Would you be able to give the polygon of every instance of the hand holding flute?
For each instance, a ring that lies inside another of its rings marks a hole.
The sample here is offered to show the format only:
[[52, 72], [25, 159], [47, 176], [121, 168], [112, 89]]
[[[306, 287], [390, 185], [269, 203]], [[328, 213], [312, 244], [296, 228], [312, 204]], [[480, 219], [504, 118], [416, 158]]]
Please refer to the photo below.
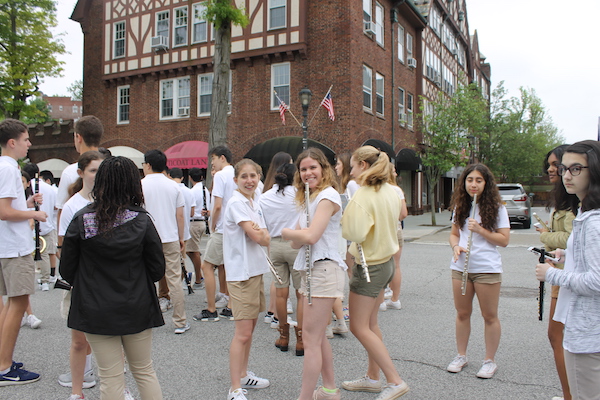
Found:
[[468, 274], [468, 268], [470, 252], [472, 244], [473, 229], [476, 222], [470, 221], [475, 219], [477, 193], [476, 195], [474, 193], [471, 208], [471, 215], [470, 219], [468, 223], [469, 229], [469, 234], [467, 246], [463, 271], [462, 275], [461, 290], [461, 295], [466, 295], [466, 291]]

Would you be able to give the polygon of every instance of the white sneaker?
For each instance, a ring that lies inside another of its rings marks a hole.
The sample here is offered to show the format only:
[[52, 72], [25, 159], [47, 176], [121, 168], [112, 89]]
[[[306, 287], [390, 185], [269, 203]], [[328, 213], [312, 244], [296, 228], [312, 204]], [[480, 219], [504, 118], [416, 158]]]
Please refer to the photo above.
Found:
[[408, 385], [404, 381], [399, 385], [392, 385], [388, 384], [382, 391], [379, 395], [375, 400], [392, 400], [397, 399], [407, 393], [409, 389]]
[[387, 310], [387, 306], [386, 301], [385, 299], [380, 305], [379, 307], [379, 311], [385, 311]]
[[190, 328], [190, 327], [189, 323], [185, 323], [187, 324], [182, 327], [179, 327], [174, 330], [174, 333], [177, 334], [182, 334], [189, 330]]
[[381, 392], [383, 388], [382, 382], [379, 380], [375, 381], [371, 380], [368, 376], [364, 376], [355, 380], [349, 381], [343, 381], [341, 386], [346, 390], [351, 391], [356, 391], [377, 393]]
[[392, 290], [388, 287], [387, 286], [384, 292], [384, 299], [389, 299], [391, 298], [393, 294]]
[[497, 365], [491, 360], [485, 360], [482, 365], [482, 366], [476, 375], [478, 377], [483, 379], [487, 379], [492, 378], [495, 373], [497, 370]]
[[401, 302], [400, 300], [396, 301], [395, 302], [390, 299], [388, 299], [383, 302], [386, 304], [386, 309], [391, 309], [400, 310], [402, 307]]
[[77, 394], [72, 394], [69, 398], [69, 400], [80, 400], [84, 398]]
[[216, 302], [215, 307], [218, 308], [223, 308], [227, 307], [229, 300], [229, 296], [225, 295], [221, 295], [221, 296]]
[[296, 320], [295, 322], [289, 315], [287, 318], [287, 323], [291, 326], [295, 327], [299, 325], [298, 324]]
[[247, 394], [247, 390], [239, 388], [239, 389], [234, 390], [233, 392], [229, 391], [228, 398], [228, 400], [247, 400], [247, 397], [244, 395]]
[[332, 324], [329, 324], [326, 328], [326, 329], [325, 333], [327, 338], [330, 339], [334, 337], [333, 328]]
[[288, 298], [286, 303], [287, 311], [288, 314], [292, 314], [293, 312], [293, 308], [292, 303], [290, 298]]
[[267, 312], [264, 317], [264, 323], [270, 324], [272, 322], [273, 316], [274, 314], [271, 312]]
[[465, 355], [457, 355], [453, 360], [447, 367], [447, 371], [449, 372], [456, 373], [463, 371], [462, 370], [468, 363], [467, 359]]
[[41, 284], [41, 291], [49, 291], [49, 284], [45, 282]]
[[160, 298], [159, 299], [159, 303], [161, 311], [161, 312], [165, 313], [168, 309], [172, 308], [172, 304], [171, 304], [170, 300], [167, 299], [163, 297], [162, 297]]
[[57, 279], [58, 279], [56, 275], [54, 276], [50, 276], [49, 279], [49, 283], [52, 284], [56, 283]]
[[278, 329], [279, 325], [279, 320], [275, 317], [273, 315], [270, 324], [270, 328], [274, 329]]
[[345, 320], [341, 319], [342, 320], [337, 319], [339, 320], [336, 320], [332, 329], [333, 334], [344, 334], [348, 332], [348, 328], [345, 322]]
[[34, 315], [32, 314], [27, 316], [27, 324], [33, 329], [37, 329], [41, 325], [42, 321]]
[[241, 387], [245, 389], [261, 389], [270, 386], [270, 383], [268, 379], [258, 377], [251, 371], [247, 371], [247, 376], [241, 379]]
[[[93, 388], [96, 384], [96, 382], [93, 370], [90, 370], [84, 374], [83, 386], [81, 387], [84, 389]], [[70, 372], [63, 374], [59, 375], [58, 382], [61, 386], [66, 387], [72, 387], [72, 377]]]

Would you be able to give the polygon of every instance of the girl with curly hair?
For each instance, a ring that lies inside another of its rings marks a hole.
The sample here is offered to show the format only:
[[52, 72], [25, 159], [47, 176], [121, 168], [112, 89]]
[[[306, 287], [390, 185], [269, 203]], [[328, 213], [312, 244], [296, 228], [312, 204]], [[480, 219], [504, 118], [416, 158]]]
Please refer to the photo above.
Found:
[[[497, 369], [494, 359], [500, 340], [501, 327], [498, 315], [498, 309], [502, 272], [501, 258], [496, 246], [506, 247], [509, 243], [510, 225], [507, 211], [501, 200], [492, 172], [484, 164], [472, 164], [466, 168], [459, 179], [453, 195], [451, 204], [454, 210], [452, 227], [449, 242], [452, 248], [453, 256], [451, 264], [454, 301], [457, 313], [456, 320], [456, 341], [458, 354], [446, 369], [454, 373], [460, 372], [467, 364], [466, 354], [471, 328], [470, 320], [474, 295], [476, 294], [485, 323], [484, 333], [486, 352], [482, 366], [476, 376], [480, 378], [492, 378]], [[462, 278], [469, 238], [472, 231], [472, 243], [470, 247], [466, 295], [461, 294]], [[474, 195], [476, 199], [474, 218], [469, 217]]]

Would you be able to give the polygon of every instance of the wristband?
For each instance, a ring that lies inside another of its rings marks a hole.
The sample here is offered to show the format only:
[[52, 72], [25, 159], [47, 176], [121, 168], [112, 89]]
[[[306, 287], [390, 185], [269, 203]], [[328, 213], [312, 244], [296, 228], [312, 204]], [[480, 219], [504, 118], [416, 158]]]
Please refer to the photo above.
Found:
[[58, 245], [56, 247], [57, 249], [61, 249], [63, 247]]

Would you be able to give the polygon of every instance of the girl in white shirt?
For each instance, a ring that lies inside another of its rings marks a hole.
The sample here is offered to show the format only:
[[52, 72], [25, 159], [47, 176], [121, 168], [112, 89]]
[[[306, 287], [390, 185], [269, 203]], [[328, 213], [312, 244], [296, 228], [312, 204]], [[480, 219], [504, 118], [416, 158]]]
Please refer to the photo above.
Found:
[[[296, 229], [283, 228], [282, 237], [286, 240], [291, 240], [293, 248], [301, 248], [294, 264], [294, 269], [302, 271], [301, 292], [304, 304], [304, 313], [302, 327], [304, 347], [304, 359], [302, 385], [299, 400], [320, 399], [340, 400], [340, 394], [335, 383], [333, 367], [333, 356], [330, 344], [325, 335], [334, 302], [337, 298], [343, 298], [346, 265], [338, 250], [341, 215], [341, 198], [335, 187], [337, 186], [335, 172], [321, 150], [314, 148], [309, 148], [299, 155], [296, 162], [298, 169], [293, 182], [297, 189], [296, 203], [306, 210], [305, 197], [305, 182], [309, 187], [310, 201], [308, 205], [310, 225], [305, 214], [301, 216]], [[308, 304], [307, 269], [311, 267], [311, 290], [312, 304]], [[320, 375], [324, 386], [314, 390]], [[308, 255], [309, 265], [306, 265], [308, 246], [311, 250]]]
[[223, 255], [231, 306], [235, 323], [235, 333], [230, 346], [230, 370], [231, 386], [227, 400], [246, 400], [246, 388], [267, 388], [270, 384], [267, 379], [257, 377], [247, 369], [252, 337], [259, 313], [265, 310], [265, 301], [263, 275], [269, 272], [269, 266], [264, 252], [261, 246], [269, 246], [270, 239], [260, 207], [254, 200], [260, 177], [260, 167], [253, 160], [243, 159], [235, 165], [235, 181], [237, 188], [229, 200], [223, 217]]
[[[494, 359], [500, 340], [501, 328], [498, 316], [498, 307], [501, 282], [502, 265], [497, 246], [505, 247], [509, 244], [510, 224], [506, 208], [501, 203], [501, 198], [491, 171], [484, 164], [472, 164], [465, 169], [458, 181], [451, 203], [454, 210], [452, 230], [449, 241], [453, 252], [451, 267], [452, 271], [452, 283], [455, 307], [457, 311], [456, 324], [456, 341], [458, 354], [446, 369], [454, 373], [460, 372], [467, 363], [466, 353], [470, 332], [470, 320], [474, 295], [476, 294], [485, 323], [484, 333], [486, 349], [486, 355], [482, 366], [477, 374], [478, 378], [491, 378], [497, 369]], [[462, 277], [470, 232], [472, 232], [472, 243], [470, 248], [466, 294], [462, 295]], [[475, 218], [470, 218], [472, 202], [475, 194], [477, 195]]]

